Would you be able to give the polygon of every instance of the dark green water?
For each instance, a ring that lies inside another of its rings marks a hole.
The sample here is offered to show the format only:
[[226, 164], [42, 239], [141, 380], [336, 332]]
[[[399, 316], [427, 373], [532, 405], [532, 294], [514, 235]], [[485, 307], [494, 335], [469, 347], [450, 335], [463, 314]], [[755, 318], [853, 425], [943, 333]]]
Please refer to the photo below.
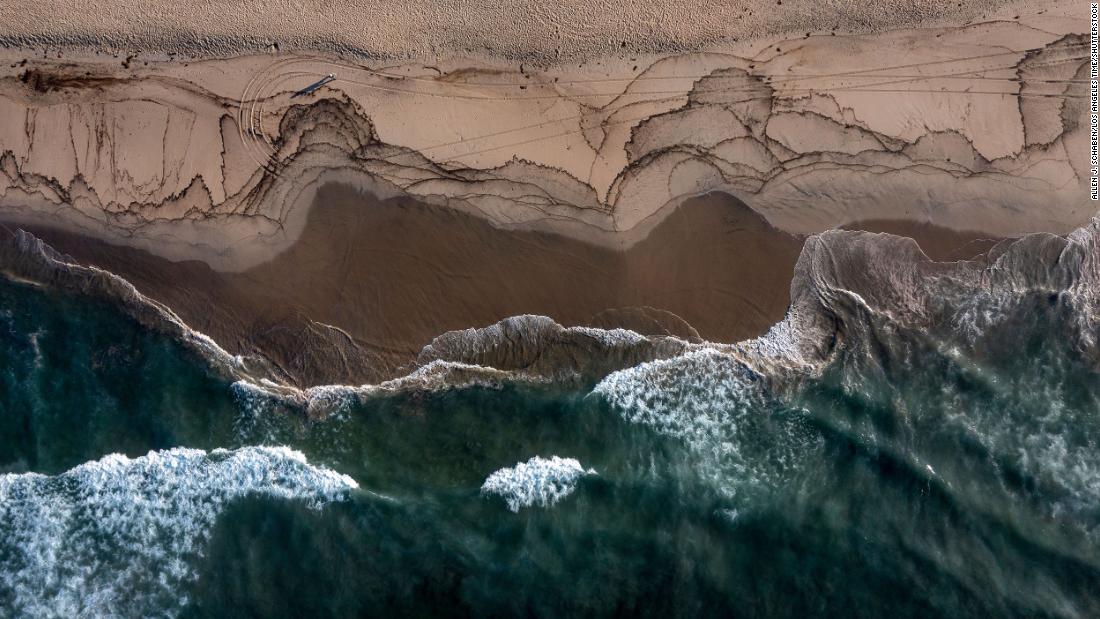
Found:
[[[1070, 309], [1047, 298], [1022, 300], [974, 340], [955, 335], [953, 326], [920, 333], [872, 323], [865, 344], [852, 344], [823, 375], [781, 396], [767, 391], [751, 374], [723, 355], [708, 351], [628, 370], [579, 391], [512, 386], [381, 397], [312, 422], [247, 389], [211, 379], [201, 363], [170, 341], [146, 333], [108, 307], [4, 282], [0, 286], [0, 467], [10, 474], [0, 479], [0, 615], [87, 616], [643, 616], [1087, 617], [1100, 615], [1100, 390], [1096, 368], [1067, 338]], [[590, 469], [558, 503], [510, 509], [504, 497], [480, 492], [493, 472], [555, 454]]]

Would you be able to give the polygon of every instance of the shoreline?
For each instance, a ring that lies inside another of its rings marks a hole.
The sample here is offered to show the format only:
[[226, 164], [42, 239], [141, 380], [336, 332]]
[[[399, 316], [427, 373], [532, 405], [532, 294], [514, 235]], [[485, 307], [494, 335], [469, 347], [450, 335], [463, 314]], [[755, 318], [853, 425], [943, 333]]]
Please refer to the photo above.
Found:
[[[688, 342], [734, 343], [762, 336], [787, 313], [796, 258], [803, 249], [803, 240], [769, 227], [759, 216], [730, 196], [715, 194], [692, 199], [672, 211], [645, 239], [628, 249], [611, 249], [545, 233], [499, 230], [479, 218], [450, 209], [397, 198], [379, 201], [349, 186], [329, 185], [322, 190], [297, 241], [270, 261], [238, 273], [216, 271], [198, 261], [172, 262], [137, 249], [108, 244], [55, 229], [22, 226], [62, 254], [125, 279], [144, 295], [171, 309], [186, 325], [209, 336], [232, 354], [262, 356], [298, 385], [376, 383], [409, 373], [425, 346], [444, 333], [482, 327], [519, 314], [543, 315], [566, 327], [624, 328], [646, 336], [672, 337]], [[932, 258], [971, 258], [993, 246], [977, 234], [917, 226]], [[895, 221], [877, 227], [904, 226]]]
[[122, 0], [92, 11], [69, 0], [0, 6], [0, 362], [0, 616], [122, 615], [397, 616], [794, 616], [1100, 616], [1100, 212], [1091, 197], [1097, 29], [1077, 0], [513, 0], [494, 6], [467, 0], [406, 0], [400, 3], [251, 0], [191, 4]]
[[[144, 296], [128, 282], [106, 270], [79, 265], [28, 233], [3, 228], [0, 243], [0, 273], [6, 279], [109, 302], [143, 326], [173, 338], [207, 364], [213, 374], [233, 383], [238, 398], [260, 398], [259, 405], [275, 405], [321, 418], [357, 400], [389, 393], [511, 383], [585, 383], [616, 371], [697, 352], [727, 357], [780, 391], [822, 370], [841, 349], [874, 337], [873, 315], [912, 328], [957, 312], [951, 320], [963, 319], [958, 336], [973, 337], [998, 320], [997, 308], [1026, 300], [1065, 303], [1075, 316], [1070, 326], [1084, 334], [1095, 328], [1097, 260], [1096, 251], [1100, 219], [1096, 219], [1065, 237], [1035, 234], [1002, 242], [978, 261], [938, 263], [931, 260], [912, 239], [887, 234], [837, 230], [809, 237], [800, 254], [791, 285], [791, 304], [783, 318], [759, 337], [727, 344], [688, 341], [669, 335], [643, 336], [629, 330], [576, 327], [566, 328], [543, 316], [514, 316], [485, 327], [446, 332], [433, 339], [399, 377], [381, 382], [299, 386], [262, 355], [231, 355], [210, 337], [188, 326], [167, 306]], [[1081, 340], [1087, 354], [1095, 354], [1097, 342], [1091, 337]]]
[[[736, 199], [716, 195], [697, 198], [672, 211], [646, 238], [629, 249], [614, 249], [543, 232], [502, 230], [477, 217], [451, 209], [399, 198], [379, 201], [348, 186], [330, 185], [321, 191], [297, 241], [271, 260], [241, 272], [219, 272], [197, 261], [171, 262], [136, 249], [110, 245], [56, 230], [21, 225], [60, 252], [123, 277], [145, 295], [162, 302], [198, 331], [206, 333], [235, 354], [260, 352], [292, 375], [311, 377], [300, 382], [375, 382], [400, 375], [432, 339], [446, 332], [491, 324], [512, 315], [544, 314], [566, 326], [623, 327], [651, 335], [668, 335], [695, 340], [734, 341], [759, 335], [781, 318], [786, 308], [789, 280], [802, 240], [772, 229]], [[310, 362], [300, 354], [319, 355]]]
[[[286, 51], [234, 58], [21, 57], [18, 50], [0, 49], [0, 219], [29, 230], [74, 259], [115, 273], [235, 354], [263, 356], [286, 384], [374, 383], [409, 373], [433, 338], [519, 316], [546, 315], [560, 327], [620, 328], [685, 342], [741, 342], [760, 336], [784, 319], [804, 241], [853, 225], [917, 238], [932, 259], [967, 259], [993, 248], [994, 241], [1037, 232], [1065, 234], [1089, 223], [1096, 213], [1084, 189], [1083, 73], [1086, 43], [1067, 3], [1055, 3], [1050, 15], [997, 19], [948, 28], [913, 27], [858, 35], [758, 38], [685, 52], [642, 55], [628, 45], [613, 54], [539, 67], [491, 53], [382, 63]], [[319, 92], [300, 94], [318, 75], [339, 74]]]

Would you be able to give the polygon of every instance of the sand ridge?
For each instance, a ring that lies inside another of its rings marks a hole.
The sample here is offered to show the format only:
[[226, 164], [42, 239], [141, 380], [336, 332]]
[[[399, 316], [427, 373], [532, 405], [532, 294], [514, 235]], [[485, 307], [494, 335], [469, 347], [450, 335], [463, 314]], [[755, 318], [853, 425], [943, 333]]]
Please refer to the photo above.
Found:
[[[718, 190], [735, 194], [779, 229], [803, 235], [865, 219], [906, 219], [1003, 236], [1035, 231], [1065, 232], [1086, 221], [1093, 211], [1083, 189], [1086, 130], [1079, 121], [1084, 99], [1085, 41], [1075, 33], [1084, 23], [1053, 11], [1039, 22], [1000, 20], [953, 28], [902, 30], [869, 35], [759, 39], [712, 51], [598, 59], [540, 70], [498, 58], [379, 64], [319, 55], [279, 54], [193, 62], [78, 58], [35, 60], [9, 49], [0, 82], [0, 188], [6, 220], [27, 224], [43, 222], [138, 247], [172, 259], [200, 259], [222, 270], [247, 269], [285, 250], [301, 232], [317, 187], [333, 180], [355, 185], [382, 198], [403, 195], [482, 216], [501, 228], [551, 231], [607, 246], [630, 247], [683, 198]], [[312, 96], [291, 98], [294, 91], [333, 71], [339, 79]]]

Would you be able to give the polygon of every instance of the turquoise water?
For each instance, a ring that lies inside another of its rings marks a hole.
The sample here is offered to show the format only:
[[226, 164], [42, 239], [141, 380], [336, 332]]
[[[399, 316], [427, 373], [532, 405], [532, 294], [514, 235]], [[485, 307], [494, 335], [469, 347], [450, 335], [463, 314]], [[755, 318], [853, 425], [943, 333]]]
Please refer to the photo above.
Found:
[[[1025, 298], [976, 335], [962, 336], [954, 324], [918, 333], [870, 320], [867, 336], [850, 342], [824, 374], [778, 394], [727, 356], [706, 351], [634, 368], [579, 388], [512, 386], [384, 396], [343, 408], [326, 420], [312, 420], [248, 389], [210, 377], [202, 361], [166, 339], [145, 332], [110, 307], [13, 283], [0, 283], [0, 471], [0, 601], [1, 615], [240, 616], [705, 616], [1084, 617], [1100, 615], [1100, 392], [1095, 361], [1076, 349], [1067, 326], [1071, 311], [1058, 298]], [[554, 456], [575, 459], [579, 469], [547, 465], [557, 479], [555, 500], [508, 476], [546, 464]], [[516, 496], [481, 491], [495, 471]]]

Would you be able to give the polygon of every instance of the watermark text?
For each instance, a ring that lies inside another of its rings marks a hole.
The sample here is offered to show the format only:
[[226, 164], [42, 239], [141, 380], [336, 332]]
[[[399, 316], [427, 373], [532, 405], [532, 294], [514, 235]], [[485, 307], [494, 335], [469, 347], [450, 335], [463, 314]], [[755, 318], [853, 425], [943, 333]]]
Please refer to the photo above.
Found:
[[1093, 201], [1100, 200], [1100, 106], [1098, 106], [1098, 91], [1100, 91], [1100, 74], [1098, 70], [1100, 66], [1100, 41], [1097, 36], [1100, 32], [1100, 3], [1093, 2], [1091, 6], [1090, 13], [1091, 18], [1090, 71], [1090, 196]]

